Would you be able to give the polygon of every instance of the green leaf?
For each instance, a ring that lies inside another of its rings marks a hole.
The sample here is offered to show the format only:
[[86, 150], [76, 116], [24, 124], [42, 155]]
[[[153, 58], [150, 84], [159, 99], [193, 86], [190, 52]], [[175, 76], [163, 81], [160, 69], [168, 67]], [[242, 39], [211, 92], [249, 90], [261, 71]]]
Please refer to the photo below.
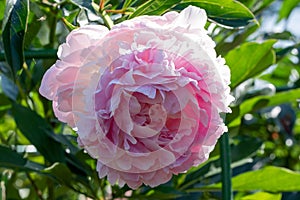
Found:
[[276, 49], [276, 53], [277, 61], [278, 61], [282, 59], [284, 57], [294, 49], [300, 48], [300, 43], [296, 43], [298, 44], [294, 44], [290, 46], [280, 49]]
[[1, 75], [0, 76], [0, 86], [4, 94], [9, 98], [14, 101], [16, 101], [18, 94], [19, 93], [17, 85], [10, 79], [5, 75], [3, 74]]
[[248, 172], [244, 173], [232, 178], [232, 184], [233, 190], [238, 191], [245, 191], [260, 190], [272, 192], [296, 191], [300, 191], [300, 173], [295, 172], [285, 168], [269, 166], [262, 169]]
[[138, 196], [133, 195], [134, 198], [141, 199], [146, 199], [153, 200], [151, 199], [167, 200], [174, 199], [183, 198], [185, 193], [181, 191], [178, 190], [172, 186], [162, 185], [160, 185], [154, 189], [150, 189], [145, 196]]
[[166, 0], [154, 0], [152, 1], [147, 1], [136, 9], [136, 11], [131, 14], [129, 18], [133, 18], [142, 15], [160, 15], [167, 11], [173, 7], [178, 3], [181, 1], [179, 0], [172, 0], [174, 1]]
[[0, 1], [0, 21], [3, 20], [5, 11], [5, 1]]
[[23, 170], [36, 171], [42, 170], [43, 168], [43, 166], [36, 163], [30, 161], [23, 157], [24, 156], [16, 152], [11, 149], [0, 145], [0, 165], [1, 167], [16, 168]]
[[222, 55], [223, 57], [229, 52], [236, 47], [242, 43], [245, 42], [246, 39], [258, 29], [258, 27], [257, 25], [253, 25], [248, 28], [242, 33], [234, 37], [233, 41], [228, 42], [226, 41], [222, 41], [218, 43], [217, 42], [216, 49], [217, 53]]
[[[9, 100], [4, 94], [0, 93], [0, 100], [1, 98], [0, 105], [0, 118], [2, 118], [6, 113], [9, 108], [11, 108], [11, 102]], [[1, 135], [0, 137], [1, 139]]]
[[193, 5], [199, 7], [203, 9], [207, 12], [208, 18], [215, 22], [225, 26], [234, 27], [242, 27], [247, 25], [250, 23], [255, 22], [257, 23], [255, 18], [251, 11], [245, 6], [241, 3], [237, 1], [229, 0], [182, 0], [181, 3], [175, 8], [181, 9], [190, 5]]
[[257, 138], [242, 136], [243, 137], [239, 137], [239, 143], [231, 148], [231, 160], [234, 161], [232, 162], [241, 160], [252, 155], [260, 148], [263, 143], [262, 141]]
[[126, 9], [133, 4], [135, 4], [133, 3], [137, 0], [125, 0], [122, 8], [125, 9]]
[[295, 64], [287, 58], [278, 63], [275, 69], [270, 73], [265, 74], [259, 78], [267, 81], [273, 84], [278, 88], [279, 87], [285, 87], [287, 86], [289, 81], [290, 81], [290, 77], [292, 73], [292, 72], [298, 66], [294, 66]]
[[26, 164], [26, 160], [23, 156], [12, 150], [6, 147], [0, 145], [0, 166], [7, 167], [17, 167], [24, 166]]
[[239, 117], [236, 118], [229, 123], [228, 126], [232, 127], [240, 124], [241, 117], [248, 113], [251, 113], [256, 111], [264, 107], [273, 106], [279, 105], [279, 104], [291, 102], [289, 103], [295, 103], [299, 98], [300, 100], [300, 89], [294, 89], [287, 91], [283, 92], [279, 92], [274, 95], [271, 96], [265, 95], [252, 98], [245, 101], [240, 105], [240, 112]]
[[219, 156], [214, 156], [216, 157], [211, 157], [205, 162], [196, 167], [191, 168], [185, 175], [184, 181], [180, 184], [180, 188], [181, 190], [192, 187], [193, 186], [200, 182], [204, 177], [209, 175], [212, 174], [219, 173], [219, 172], [216, 166], [220, 162], [219, 160]]
[[[185, 175], [185, 177], [183, 181], [180, 185], [180, 189], [184, 189], [191, 188], [196, 185], [202, 182], [207, 177], [209, 177], [220, 173], [221, 172], [219, 156], [220, 155], [213, 157], [211, 157], [205, 162], [196, 167], [191, 168]], [[242, 137], [238, 137], [239, 141], [239, 143], [235, 145], [231, 145], [231, 155], [232, 155], [231, 159], [232, 163], [231, 162], [231, 167], [236, 167], [247, 162], [247, 158], [251, 157], [260, 147], [262, 145], [262, 141], [256, 138], [244, 136]], [[236, 138], [233, 139], [237, 140]]]
[[29, 0], [7, 0], [6, 4], [5, 17], [3, 23], [3, 31], [2, 38], [4, 46], [5, 56], [7, 62], [10, 68], [6, 69], [5, 73], [11, 78], [15, 78], [18, 70], [21, 69], [24, 61], [24, 55], [23, 51], [24, 47], [24, 38], [27, 26], [28, 17], [29, 9]]
[[282, 193], [272, 193], [262, 192], [258, 192], [256, 193], [242, 197], [240, 200], [281, 200], [282, 195], [280, 194]]
[[13, 104], [12, 113], [15, 119], [17, 126], [20, 130], [25, 136], [49, 162], [53, 163], [58, 161], [59, 162], [65, 162], [64, 151], [61, 144], [55, 140], [51, 136], [51, 134], [54, 134], [51, 129], [50, 125], [42, 118], [34, 112], [29, 109], [24, 107], [17, 104]]
[[[292, 171], [288, 169], [280, 167], [270, 166], [255, 171], [251, 171], [243, 173], [232, 178], [232, 185], [233, 191], [254, 191], [259, 190], [271, 192], [289, 192], [300, 191], [300, 173]], [[209, 190], [216, 190], [221, 189], [222, 185], [221, 183], [217, 183], [211, 185], [198, 188], [191, 189], [190, 191], [198, 191], [206, 189]]]
[[50, 175], [59, 182], [64, 184], [65, 185], [70, 186], [71, 184], [72, 178], [72, 174], [68, 167], [64, 164], [60, 163], [55, 163], [49, 167], [44, 169], [42, 172]]
[[300, 3], [300, 0], [284, 0], [283, 2], [282, 0], [282, 5], [280, 11], [279, 9], [279, 14], [278, 19], [279, 21], [283, 19], [288, 18], [291, 13], [296, 6]]
[[227, 65], [231, 68], [231, 87], [234, 88], [239, 84], [248, 79], [253, 77], [257, 75], [274, 63], [276, 58], [274, 50], [272, 48], [273, 44], [277, 41], [273, 40], [268, 40], [263, 43], [259, 44], [260, 43], [251, 42], [245, 43], [229, 52], [225, 57]]
[[[275, 1], [277, 0], [255, 0], [254, 5], [253, 3], [251, 9], [254, 14], [256, 15], [260, 15], [262, 11], [263, 12], [266, 8], [267, 10], [269, 6]], [[241, 1], [242, 3], [244, 2], [242, 1]], [[248, 8], [250, 7], [248, 6], [247, 6]]]
[[280, 32], [275, 32], [265, 33], [264, 38], [269, 39], [285, 40], [292, 40], [293, 34], [291, 32], [284, 30], [286, 31]]
[[256, 21], [254, 16], [249, 9], [239, 2], [231, 0], [213, 0], [209, 1], [205, 0], [176, 0], [172, 1], [166, 0], [155, 0], [151, 1], [147, 1], [143, 4], [137, 8], [137, 10], [129, 16], [131, 18], [142, 15], [160, 15], [173, 8], [176, 10], [181, 10], [189, 6], [189, 5], [193, 5], [201, 8], [206, 10], [209, 19], [217, 23], [221, 24], [225, 26], [234, 27], [240, 27], [245, 26], [252, 22]]

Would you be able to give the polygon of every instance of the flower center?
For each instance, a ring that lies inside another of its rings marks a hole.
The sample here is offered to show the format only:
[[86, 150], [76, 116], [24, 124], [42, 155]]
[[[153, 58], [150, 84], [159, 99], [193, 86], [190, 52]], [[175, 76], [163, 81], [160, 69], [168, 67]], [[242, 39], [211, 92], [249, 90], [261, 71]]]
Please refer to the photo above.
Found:
[[134, 124], [133, 129], [131, 132], [131, 135], [138, 138], [148, 138], [160, 133], [164, 126], [165, 126], [167, 118], [168, 115], [166, 110], [163, 106], [160, 101], [160, 95], [156, 95], [155, 99], [148, 98], [143, 95], [146, 98], [142, 102], [143, 98], [139, 100], [141, 101], [136, 100], [141, 96], [141, 94], [136, 94], [132, 96], [132, 97], [130, 103], [129, 109], [131, 118]]

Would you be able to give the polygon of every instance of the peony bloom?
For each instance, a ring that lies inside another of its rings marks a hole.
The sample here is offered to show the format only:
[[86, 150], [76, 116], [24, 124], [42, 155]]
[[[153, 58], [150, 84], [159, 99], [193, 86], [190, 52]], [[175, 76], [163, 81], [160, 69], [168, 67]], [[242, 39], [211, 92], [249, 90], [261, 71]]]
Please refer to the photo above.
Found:
[[102, 25], [88, 25], [73, 31], [67, 37], [66, 42], [59, 47], [58, 55], [59, 59], [44, 75], [40, 89], [40, 93], [53, 102], [53, 109], [58, 119], [68, 124], [78, 132], [78, 142], [93, 158], [97, 159], [97, 169], [100, 178], [107, 176], [109, 182], [113, 184], [118, 183], [121, 187], [125, 184], [134, 189], [144, 184], [154, 187], [170, 180], [173, 174], [183, 173], [193, 166], [196, 166], [205, 161], [214, 147], [218, 138], [227, 130], [219, 113], [224, 112], [230, 112], [229, 104], [234, 98], [229, 94], [230, 72], [223, 59], [217, 56], [214, 49], [215, 44], [209, 36], [204, 28], [207, 18], [205, 11], [196, 7], [189, 6], [180, 13], [174, 12], [169, 12], [162, 16], [142, 16], [126, 21], [114, 26], [110, 31]]

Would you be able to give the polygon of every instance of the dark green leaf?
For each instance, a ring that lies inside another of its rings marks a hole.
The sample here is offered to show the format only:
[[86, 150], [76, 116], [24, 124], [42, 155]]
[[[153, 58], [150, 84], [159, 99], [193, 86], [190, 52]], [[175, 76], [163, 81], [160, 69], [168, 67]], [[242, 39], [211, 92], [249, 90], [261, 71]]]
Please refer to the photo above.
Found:
[[293, 45], [280, 49], [276, 49], [276, 53], [277, 61], [279, 61], [280, 60], [294, 49], [300, 48], [300, 43], [298, 43]]
[[234, 88], [239, 84], [248, 79], [253, 77], [257, 75], [267, 68], [275, 62], [275, 53], [272, 48], [273, 44], [277, 41], [273, 40], [268, 40], [261, 44], [253, 42], [245, 43], [229, 52], [225, 57], [227, 64], [231, 70], [231, 87]]
[[291, 39], [293, 36], [291, 32], [287, 31], [283, 31], [283, 32], [276, 33], [278, 32], [272, 33], [273, 32], [269, 33], [267, 33], [263, 36], [267, 39], [271, 39], [286, 40], [291, 40]]
[[4, 94], [9, 98], [14, 101], [16, 101], [17, 97], [19, 92], [18, 93], [18, 88], [16, 84], [10, 79], [6, 77], [7, 76], [3, 74], [3, 75], [0, 76], [0, 85]]
[[47, 124], [46, 121], [34, 112], [29, 109], [13, 103], [12, 113], [15, 119], [17, 126], [26, 137], [49, 162], [64, 162], [65, 160], [64, 154], [64, 150], [59, 142], [55, 141], [49, 134], [53, 134], [50, 125]]
[[151, 1], [146, 1], [145, 3], [138, 7], [134, 13], [130, 15], [130, 18], [133, 18], [142, 15], [160, 15], [164, 13], [173, 7], [178, 3], [181, 1], [179, 0], [172, 0], [174, 1], [166, 0], [155, 0]]
[[1, 118], [6, 114], [7, 110], [11, 107], [11, 103], [10, 101], [4, 94], [0, 93], [0, 100], [1, 98], [0, 105], [0, 118]]
[[182, 0], [180, 3], [176, 8], [181, 9], [190, 5], [193, 5], [199, 7], [203, 9], [207, 12], [208, 18], [215, 22], [225, 26], [234, 27], [242, 27], [247, 25], [252, 22], [256, 22], [256, 20], [254, 16], [248, 8], [246, 7], [241, 3], [237, 1], [229, 0]]
[[49, 167], [44, 169], [42, 172], [50, 175], [59, 182], [64, 184], [65, 185], [70, 186], [72, 178], [72, 174], [68, 167], [64, 164], [60, 163], [54, 163], [53, 165]]
[[8, 73], [7, 75], [11, 78], [15, 78], [18, 70], [21, 69], [24, 61], [24, 56], [23, 52], [24, 46], [24, 38], [27, 26], [28, 15], [29, 11], [29, 0], [7, 0], [6, 4], [5, 19], [3, 23], [3, 31], [2, 38], [4, 45], [5, 57], [7, 62], [10, 67], [11, 68], [7, 69]]
[[151, 199], [164, 200], [176, 199], [181, 197], [185, 194], [183, 192], [177, 191], [174, 187], [166, 186], [159, 186], [149, 191], [148, 194], [145, 195], [147, 199]]
[[253, 154], [260, 148], [263, 143], [262, 141], [256, 138], [244, 136], [239, 138], [239, 143], [231, 148], [231, 151], [232, 161], [238, 161], [243, 159]]
[[5, 108], [10, 107], [10, 103], [11, 103], [9, 100], [4, 94], [0, 93], [0, 100], [1, 98], [0, 105], [0, 110], [7, 109]]
[[228, 52], [236, 47], [242, 43], [245, 42], [246, 39], [258, 29], [258, 27], [257, 25], [253, 25], [247, 29], [242, 33], [236, 36], [233, 41], [228, 42], [224, 41], [217, 43], [216, 49], [217, 53], [223, 55], [221, 56], [225, 56]]
[[216, 172], [217, 171], [216, 164], [219, 164], [219, 156], [215, 156], [217, 157], [208, 158], [210, 159], [201, 164], [197, 167], [191, 168], [187, 173], [183, 183], [180, 185], [180, 189], [184, 189], [189, 188], [200, 182], [204, 177], [204, 176], [209, 174], [209, 173], [213, 168]]
[[1, 167], [16, 168], [23, 170], [36, 171], [43, 169], [43, 166], [40, 165], [36, 163], [30, 161], [23, 157], [24, 156], [16, 152], [11, 149], [0, 145], [0, 165]]
[[0, 145], [0, 166], [9, 167], [18, 167], [22, 166], [22, 167], [26, 164], [26, 160], [23, 156], [12, 150], [6, 147]]

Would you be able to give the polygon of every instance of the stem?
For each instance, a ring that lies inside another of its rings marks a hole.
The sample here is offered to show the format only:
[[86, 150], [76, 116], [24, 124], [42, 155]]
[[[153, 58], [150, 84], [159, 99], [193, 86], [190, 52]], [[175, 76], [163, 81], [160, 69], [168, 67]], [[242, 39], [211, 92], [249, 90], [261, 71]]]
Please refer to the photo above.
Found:
[[55, 199], [54, 190], [54, 186], [53, 181], [49, 178], [47, 178], [48, 192], [48, 200], [54, 200]]
[[[29, 50], [24, 52], [25, 56], [25, 59], [30, 59], [34, 58], [39, 59], [52, 59], [50, 58], [56, 59], [57, 57], [56, 52], [58, 51], [55, 49], [41, 49], [39, 50]], [[5, 59], [4, 52], [0, 52], [0, 61], [5, 61]]]
[[53, 20], [51, 23], [50, 33], [49, 38], [49, 43], [50, 47], [53, 47], [54, 46], [55, 38], [56, 29], [57, 19], [56, 15], [55, 15], [52, 20]]
[[109, 29], [111, 29], [114, 24], [110, 17], [107, 13], [106, 11], [102, 11], [100, 14], [104, 22], [105, 26]]
[[34, 181], [31, 177], [29, 173], [27, 171], [26, 174], [32, 185], [39, 199], [43, 200], [42, 194], [40, 190], [38, 188]]
[[99, 7], [100, 11], [102, 11], [104, 9], [105, 1], [106, 0], [100, 0]]
[[105, 200], [106, 198], [105, 190], [104, 189], [104, 185], [106, 184], [103, 184], [104, 180], [105, 179], [101, 179], [101, 183], [99, 185], [99, 178], [98, 180], [98, 184], [100, 187], [101, 195], [100, 199], [101, 199]]
[[0, 196], [1, 198], [0, 199], [3, 200], [1, 199], [5, 200], [6, 198], [6, 190], [4, 181], [1, 181], [0, 184]]
[[232, 192], [231, 177], [231, 165], [230, 167], [231, 161], [230, 154], [229, 137], [228, 133], [224, 133], [220, 139], [221, 158], [221, 162], [222, 174], [221, 172], [222, 180], [222, 199], [225, 200], [232, 200], [233, 198]]
[[112, 28], [114, 24], [112, 20], [105, 10], [104, 11], [105, 0], [100, 0], [99, 7], [99, 13], [104, 22], [105, 26], [109, 29], [111, 29]]

